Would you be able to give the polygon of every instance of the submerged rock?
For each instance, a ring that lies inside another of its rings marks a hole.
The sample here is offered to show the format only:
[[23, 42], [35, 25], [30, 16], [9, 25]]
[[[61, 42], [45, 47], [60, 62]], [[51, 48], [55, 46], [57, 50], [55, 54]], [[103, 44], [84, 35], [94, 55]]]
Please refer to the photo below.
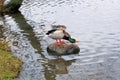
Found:
[[64, 55], [75, 54], [79, 53], [80, 49], [78, 46], [78, 45], [71, 43], [66, 43], [68, 44], [64, 43], [59, 46], [55, 43], [51, 43], [53, 44], [50, 44], [47, 48], [48, 53], [51, 55]]

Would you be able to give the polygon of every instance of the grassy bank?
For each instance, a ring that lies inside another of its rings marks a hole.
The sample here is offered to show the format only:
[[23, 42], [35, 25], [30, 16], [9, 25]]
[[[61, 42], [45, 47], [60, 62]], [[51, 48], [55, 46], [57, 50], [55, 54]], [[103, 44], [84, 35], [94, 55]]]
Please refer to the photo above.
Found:
[[12, 80], [16, 77], [17, 77], [19, 72], [22, 65], [22, 61], [16, 57], [11, 54], [10, 49], [8, 46], [9, 45], [5, 42], [0, 41], [0, 80]]
[[[21, 67], [23, 63], [23, 62], [12, 54], [11, 51], [10, 47], [8, 46], [8, 42], [4, 42], [6, 41], [2, 39], [3, 35], [1, 34], [3, 33], [2, 30], [3, 25], [0, 23], [0, 80], [14, 80], [15, 77], [17, 77], [20, 71]], [[1, 17], [4, 13], [13, 13], [18, 11], [18, 9], [20, 6], [23, 0], [11, 0], [9, 4], [5, 5], [3, 5], [5, 0], [0, 0], [0, 22], [3, 21]]]
[[2, 27], [4, 27], [0, 25], [0, 80], [14, 80], [15, 77], [17, 77], [20, 71], [21, 67], [23, 63], [22, 61], [13, 55], [12, 55], [10, 47], [8, 46], [8, 42], [4, 42], [6, 41], [2, 38], [3, 36], [2, 35], [3, 31], [2, 33]]
[[1, 50], [0, 51], [0, 80], [4, 80], [9, 78], [10, 79], [15, 79], [13, 78], [17, 77], [18, 74], [21, 66], [22, 64], [22, 62], [17, 58], [12, 55], [11, 54], [11, 53]]

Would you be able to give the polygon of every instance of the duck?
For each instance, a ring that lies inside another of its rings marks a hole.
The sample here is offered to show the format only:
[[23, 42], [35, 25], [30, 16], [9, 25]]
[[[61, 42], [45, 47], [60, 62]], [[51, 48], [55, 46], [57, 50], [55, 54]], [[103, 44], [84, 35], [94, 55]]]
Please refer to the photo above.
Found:
[[71, 35], [67, 32], [65, 31], [66, 27], [63, 25], [53, 25], [51, 30], [47, 30], [49, 31], [45, 34], [49, 36], [48, 37], [52, 38], [52, 39], [56, 40], [56, 44], [59, 45], [61, 45], [63, 43], [62, 39], [65, 40], [69, 41], [70, 43], [74, 43], [79, 42], [79, 41], [71, 37]]

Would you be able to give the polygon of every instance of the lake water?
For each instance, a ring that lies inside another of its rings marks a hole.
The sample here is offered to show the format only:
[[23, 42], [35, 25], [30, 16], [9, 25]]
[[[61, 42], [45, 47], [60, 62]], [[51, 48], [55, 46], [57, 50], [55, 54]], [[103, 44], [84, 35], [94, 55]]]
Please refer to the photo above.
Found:
[[[11, 40], [11, 42], [12, 50], [14, 54], [15, 55], [19, 57], [26, 64], [24, 64], [19, 77], [15, 79], [18, 80], [119, 80], [120, 78], [120, 23], [120, 16], [119, 18], [120, 12], [120, 1], [118, 0], [63, 0], [51, 0], [53, 1], [47, 0], [38, 0], [32, 1], [26, 0], [21, 7], [20, 10], [24, 17], [19, 13], [15, 15], [6, 15], [5, 18], [6, 23], [5, 34], [8, 38], [6, 39]], [[72, 55], [62, 56], [62, 59], [57, 59], [57, 57], [55, 56], [51, 56], [47, 53], [46, 48], [50, 43], [51, 43], [55, 41], [45, 36], [45, 33], [49, 30], [51, 25], [57, 25], [59, 24], [64, 25], [68, 28], [66, 29], [71, 35], [71, 36], [81, 41], [80, 42], [76, 44], [80, 47], [80, 53], [76, 55]]]

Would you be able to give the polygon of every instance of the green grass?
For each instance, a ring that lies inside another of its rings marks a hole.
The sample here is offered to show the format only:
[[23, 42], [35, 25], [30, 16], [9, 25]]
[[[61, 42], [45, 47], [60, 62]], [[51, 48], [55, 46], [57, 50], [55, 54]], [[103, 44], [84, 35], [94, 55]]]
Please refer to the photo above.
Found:
[[2, 80], [15, 80], [12, 78], [5, 78]]
[[5, 43], [4, 44], [0, 44], [0, 46], [3, 48], [0, 48], [0, 80], [14, 80], [14, 78], [18, 76], [20, 70], [22, 65], [22, 61], [16, 57], [11, 54], [12, 53], [6, 50], [9, 49], [7, 45], [9, 44]]
[[0, 50], [5, 50], [5, 52], [8, 48], [9, 50], [8, 43], [8, 42], [3, 41], [1, 42], [0, 43]]

